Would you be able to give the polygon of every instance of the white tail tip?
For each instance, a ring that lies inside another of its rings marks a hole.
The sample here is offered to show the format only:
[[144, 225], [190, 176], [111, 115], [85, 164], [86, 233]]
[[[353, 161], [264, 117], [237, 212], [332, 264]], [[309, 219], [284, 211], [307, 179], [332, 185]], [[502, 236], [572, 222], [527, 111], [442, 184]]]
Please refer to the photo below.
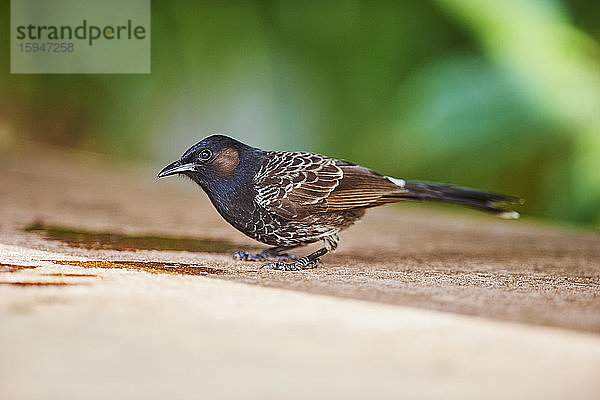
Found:
[[504, 212], [499, 214], [499, 218], [500, 217], [504, 219], [517, 219], [521, 216], [520, 215], [518, 212], [514, 211], [509, 211], [511, 212]]

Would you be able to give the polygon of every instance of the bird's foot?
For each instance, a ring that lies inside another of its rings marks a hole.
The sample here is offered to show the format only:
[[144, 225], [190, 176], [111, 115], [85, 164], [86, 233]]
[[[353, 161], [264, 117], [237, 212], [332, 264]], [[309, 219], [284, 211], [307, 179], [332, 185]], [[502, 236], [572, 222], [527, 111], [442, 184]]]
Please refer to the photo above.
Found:
[[279, 254], [271, 252], [268, 249], [260, 253], [254, 254], [248, 252], [244, 250], [235, 252], [232, 257], [237, 260], [248, 261], [267, 261], [284, 262], [295, 261], [299, 259], [295, 256], [287, 253]]
[[289, 263], [278, 261], [270, 263], [263, 264], [259, 269], [266, 267], [273, 270], [292, 271], [296, 271], [317, 268], [318, 264], [322, 262], [320, 258], [312, 259], [308, 257], [303, 257], [294, 261], [296, 262]]

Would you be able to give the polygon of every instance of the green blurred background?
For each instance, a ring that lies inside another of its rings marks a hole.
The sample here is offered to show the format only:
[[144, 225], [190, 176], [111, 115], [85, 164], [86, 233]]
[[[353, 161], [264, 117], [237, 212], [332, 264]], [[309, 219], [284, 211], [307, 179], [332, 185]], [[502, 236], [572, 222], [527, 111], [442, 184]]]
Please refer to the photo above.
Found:
[[130, 159], [149, 159], [166, 162], [179, 156], [189, 145], [212, 133], [223, 133], [262, 148], [314, 151], [360, 163], [385, 174], [406, 178], [452, 183], [521, 196], [527, 200], [524, 213], [599, 228], [600, 221], [600, 1], [591, 0], [269, 1], [152, 1], [152, 73], [148, 75], [11, 75], [9, 58], [9, 1], [1, 0], [3, 59], [0, 74], [0, 144], [16, 137], [117, 154]]

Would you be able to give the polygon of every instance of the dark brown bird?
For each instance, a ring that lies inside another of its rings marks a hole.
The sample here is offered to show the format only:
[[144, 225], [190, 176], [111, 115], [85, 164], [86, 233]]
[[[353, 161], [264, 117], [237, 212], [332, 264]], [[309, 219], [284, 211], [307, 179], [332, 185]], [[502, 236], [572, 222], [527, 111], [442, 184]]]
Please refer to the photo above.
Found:
[[[339, 241], [338, 234], [363, 216], [367, 208], [403, 201], [433, 201], [461, 205], [496, 214], [506, 218], [518, 218], [518, 213], [504, 209], [496, 203], [516, 203], [517, 198], [445, 185], [406, 181], [381, 175], [369, 169], [349, 162], [311, 153], [265, 151], [251, 147], [226, 136], [212, 135], [188, 149], [180, 159], [168, 165], [158, 174], [158, 178], [176, 174], [185, 175], [202, 187], [221, 216], [234, 227], [251, 238], [275, 247], [256, 254], [237, 252], [234, 257], [241, 260], [273, 261], [265, 265], [282, 270], [298, 270], [316, 267], [322, 256], [336, 248]], [[284, 252], [322, 239], [325, 247], [299, 259]]]

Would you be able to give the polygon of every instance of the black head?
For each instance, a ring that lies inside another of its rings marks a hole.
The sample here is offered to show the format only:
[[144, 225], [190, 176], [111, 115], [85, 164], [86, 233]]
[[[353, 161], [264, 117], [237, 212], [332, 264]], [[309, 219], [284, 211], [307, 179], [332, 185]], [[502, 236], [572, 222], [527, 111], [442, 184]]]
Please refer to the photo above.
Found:
[[204, 139], [187, 150], [180, 159], [170, 164], [160, 171], [158, 175], [159, 178], [171, 175], [180, 174], [187, 176], [205, 188], [210, 182], [230, 179], [237, 175], [239, 171], [247, 168], [248, 163], [253, 164], [249, 158], [256, 158], [255, 155], [261, 151], [246, 145], [236, 140], [226, 136], [220, 135], [213, 135]]

